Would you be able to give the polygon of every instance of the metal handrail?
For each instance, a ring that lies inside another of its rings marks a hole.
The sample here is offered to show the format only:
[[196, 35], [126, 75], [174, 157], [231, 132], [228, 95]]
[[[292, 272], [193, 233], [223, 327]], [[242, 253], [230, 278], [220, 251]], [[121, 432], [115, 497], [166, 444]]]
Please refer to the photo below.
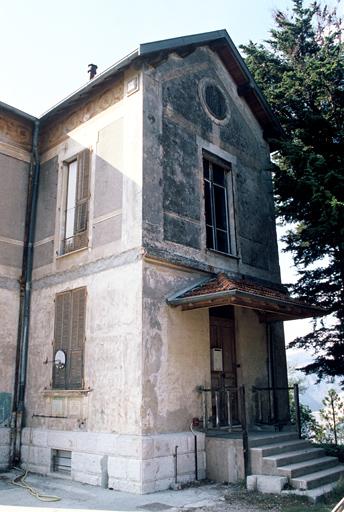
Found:
[[[252, 391], [257, 392], [266, 391], [273, 394], [277, 391], [289, 391], [293, 390], [293, 393], [295, 406], [296, 426], [299, 438], [301, 438], [301, 416], [299, 394], [299, 387], [297, 383], [292, 386], [288, 386], [264, 387], [252, 386]], [[262, 404], [259, 399], [260, 395], [258, 395], [258, 406], [260, 413], [260, 417], [262, 417]], [[275, 417], [275, 413], [274, 408], [275, 408], [274, 399], [274, 394], [272, 398], [273, 406], [273, 412], [272, 416]]]
[[215, 424], [218, 429], [220, 426], [220, 419], [219, 415], [220, 403], [220, 393], [226, 393], [227, 422], [228, 424], [226, 427], [232, 428], [231, 401], [230, 393], [236, 393], [239, 407], [241, 428], [243, 447], [244, 463], [245, 477], [248, 473], [248, 458], [249, 452], [246, 414], [245, 391], [245, 387], [243, 386], [237, 387], [224, 385], [220, 387], [206, 388], [203, 386], [198, 386], [196, 390], [202, 394], [203, 424], [203, 428], [206, 433], [208, 430], [208, 414], [207, 393], [214, 393], [215, 399]]
[[210, 388], [206, 388], [203, 386], [198, 386], [197, 389], [198, 392], [202, 393], [203, 401], [203, 426], [205, 431], [209, 430], [208, 429], [208, 407], [207, 400], [205, 396], [206, 393], [214, 394], [215, 402], [215, 422], [216, 428], [220, 428], [220, 395], [221, 393], [226, 395], [227, 426], [226, 427], [232, 428], [233, 424], [232, 423], [231, 400], [231, 394], [240, 392], [238, 387], [223, 385], [224, 386]]

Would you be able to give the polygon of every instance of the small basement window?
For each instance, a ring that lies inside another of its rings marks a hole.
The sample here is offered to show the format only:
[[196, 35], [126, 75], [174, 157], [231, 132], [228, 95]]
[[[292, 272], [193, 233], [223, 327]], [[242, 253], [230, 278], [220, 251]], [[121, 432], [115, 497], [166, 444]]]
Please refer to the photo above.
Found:
[[71, 475], [71, 456], [72, 452], [71, 451], [63, 450], [54, 450], [56, 449], [52, 450], [52, 472], [62, 473], [66, 475]]

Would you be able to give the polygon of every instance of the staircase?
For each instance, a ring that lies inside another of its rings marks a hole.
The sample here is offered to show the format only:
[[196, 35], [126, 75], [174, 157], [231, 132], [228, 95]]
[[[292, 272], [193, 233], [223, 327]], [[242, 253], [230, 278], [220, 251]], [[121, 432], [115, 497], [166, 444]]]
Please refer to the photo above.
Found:
[[316, 501], [319, 497], [331, 491], [340, 477], [344, 475], [344, 464], [340, 464], [337, 458], [326, 456], [323, 450], [314, 446], [308, 441], [299, 439], [295, 432], [288, 432], [270, 433], [269, 432], [249, 434], [249, 449], [251, 474], [258, 475], [283, 476], [287, 478], [292, 492], [308, 496], [312, 501]]

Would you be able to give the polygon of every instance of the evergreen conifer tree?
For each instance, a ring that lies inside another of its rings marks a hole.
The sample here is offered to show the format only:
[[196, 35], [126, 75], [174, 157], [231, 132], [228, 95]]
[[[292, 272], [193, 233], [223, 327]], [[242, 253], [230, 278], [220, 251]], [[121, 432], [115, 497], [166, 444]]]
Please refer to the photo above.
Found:
[[275, 157], [274, 180], [278, 216], [290, 227], [284, 239], [287, 251], [291, 252], [298, 270], [298, 280], [291, 290], [304, 300], [326, 308], [331, 322], [315, 321], [313, 332], [292, 342], [291, 346], [310, 348], [315, 352], [315, 361], [304, 368], [306, 373], [317, 373], [319, 378], [341, 376], [344, 385], [344, 164], [344, 73], [343, 46], [341, 30], [342, 23], [335, 10], [315, 2], [305, 5], [305, 0], [292, 0], [292, 11], [286, 14], [278, 10], [274, 15], [275, 28], [271, 29], [271, 37], [263, 44], [250, 43], [242, 48], [246, 57], [246, 62], [254, 77], [280, 121], [285, 132], [285, 139], [275, 142], [277, 149]]

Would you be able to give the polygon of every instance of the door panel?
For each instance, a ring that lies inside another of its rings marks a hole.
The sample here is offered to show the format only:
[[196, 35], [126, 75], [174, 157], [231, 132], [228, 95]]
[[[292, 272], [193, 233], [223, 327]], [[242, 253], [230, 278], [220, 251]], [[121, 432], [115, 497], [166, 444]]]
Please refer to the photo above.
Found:
[[[217, 421], [219, 421], [221, 426], [229, 425], [227, 423], [238, 423], [238, 418], [237, 395], [235, 389], [237, 385], [236, 370], [236, 363], [234, 325], [234, 319], [214, 316], [210, 314], [210, 345], [211, 355], [213, 355], [212, 348], [222, 349], [222, 365], [223, 371], [214, 371], [213, 362], [211, 359], [211, 385], [213, 390], [218, 390], [218, 395], [216, 401], [216, 394], [212, 392], [212, 408], [213, 424], [216, 423], [216, 411], [218, 415]], [[230, 417], [228, 417], [228, 410], [230, 402]]]

